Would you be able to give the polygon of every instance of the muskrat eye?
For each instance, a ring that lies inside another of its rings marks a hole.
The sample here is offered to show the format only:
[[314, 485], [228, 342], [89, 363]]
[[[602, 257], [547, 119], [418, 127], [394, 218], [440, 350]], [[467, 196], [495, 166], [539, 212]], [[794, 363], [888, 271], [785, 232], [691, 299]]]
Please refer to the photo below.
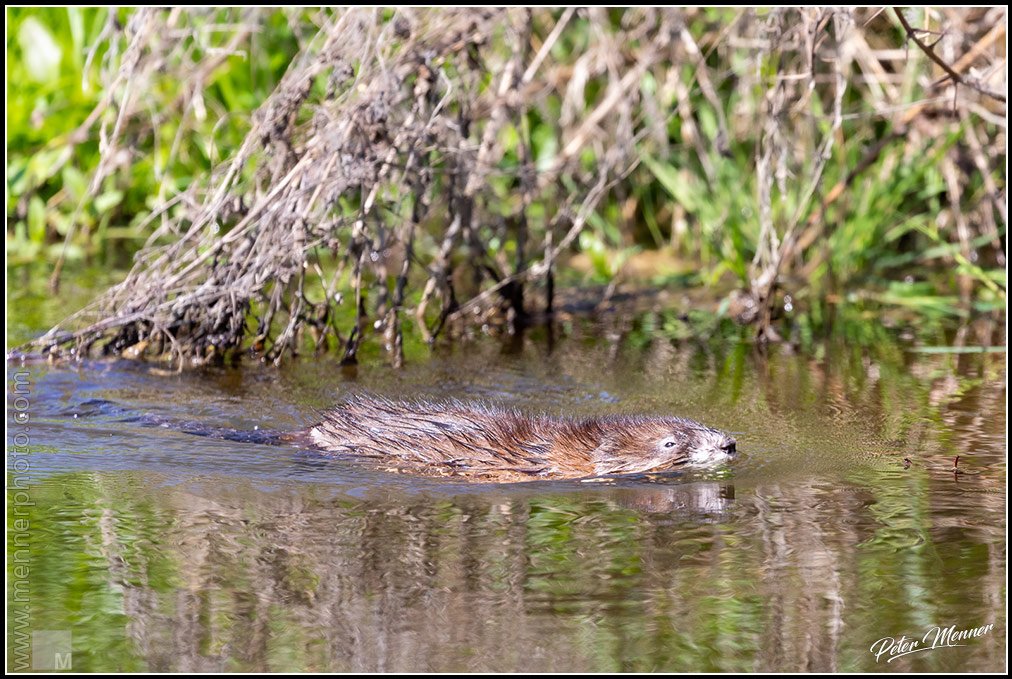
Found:
[[670, 448], [675, 446], [675, 442], [673, 441], [668, 441], [664, 443], [664, 447], [666, 448]]

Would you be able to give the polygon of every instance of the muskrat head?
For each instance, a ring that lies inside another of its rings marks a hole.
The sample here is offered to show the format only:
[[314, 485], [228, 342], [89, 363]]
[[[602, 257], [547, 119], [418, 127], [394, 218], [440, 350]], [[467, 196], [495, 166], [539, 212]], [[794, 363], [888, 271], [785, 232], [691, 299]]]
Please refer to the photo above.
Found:
[[736, 442], [733, 437], [694, 421], [680, 418], [620, 418], [604, 426], [605, 432], [598, 447], [592, 455], [597, 475], [669, 470], [684, 465], [708, 465], [727, 460], [736, 454]]

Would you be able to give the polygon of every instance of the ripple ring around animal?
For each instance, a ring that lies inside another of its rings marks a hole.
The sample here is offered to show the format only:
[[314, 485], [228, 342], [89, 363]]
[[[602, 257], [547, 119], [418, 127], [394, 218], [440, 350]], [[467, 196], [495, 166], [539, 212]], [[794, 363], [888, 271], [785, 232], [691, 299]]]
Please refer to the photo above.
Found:
[[437, 401], [414, 400], [400, 401], [362, 395], [350, 397], [324, 413], [320, 422], [305, 430], [292, 432], [248, 431], [195, 426], [190, 422], [183, 430], [192, 434], [249, 443], [294, 445], [319, 451], [323, 455], [342, 458], [366, 458], [400, 470], [432, 475], [451, 475], [481, 481], [508, 482], [668, 472], [688, 466], [708, 466], [729, 460], [737, 454], [735, 438], [687, 418], [632, 415], [611, 415], [581, 418], [526, 413], [516, 408], [457, 400]]

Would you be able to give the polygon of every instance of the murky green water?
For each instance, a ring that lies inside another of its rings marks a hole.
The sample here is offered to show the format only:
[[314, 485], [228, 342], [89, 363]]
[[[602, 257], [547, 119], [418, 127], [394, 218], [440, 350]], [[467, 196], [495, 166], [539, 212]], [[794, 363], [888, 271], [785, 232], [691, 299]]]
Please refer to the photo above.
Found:
[[[551, 343], [542, 337], [479, 341], [396, 372], [379, 366], [346, 373], [332, 361], [306, 359], [279, 369], [253, 366], [168, 375], [122, 361], [58, 368], [29, 364], [26, 401], [8, 410], [12, 435], [21, 425], [12, 418], [22, 405], [31, 417], [27, 454], [8, 457], [8, 486], [26, 484], [25, 502], [8, 504], [8, 550], [23, 549], [31, 567], [21, 579], [9, 559], [10, 589], [25, 582], [28, 613], [9, 595], [9, 670], [24, 656], [24, 631], [71, 631], [74, 670], [595, 671], [1004, 670], [1006, 647], [1006, 354], [914, 352], [925, 339], [877, 329], [873, 340], [837, 339], [798, 354], [728, 341], [676, 342], [643, 332], [625, 336], [591, 324], [575, 326], [571, 336]], [[311, 423], [318, 410], [353, 390], [387, 395], [491, 399], [563, 413], [654, 412], [688, 416], [735, 433], [743, 456], [731, 466], [653, 482], [543, 482], [499, 487], [400, 475], [295, 450], [215, 441], [127, 422], [106, 400], [127, 410], [222, 426], [291, 429]], [[876, 658], [869, 648], [882, 637], [920, 638], [933, 627], [993, 628], [961, 646]], [[983, 319], [929, 343], [1005, 346], [1003, 321]]]

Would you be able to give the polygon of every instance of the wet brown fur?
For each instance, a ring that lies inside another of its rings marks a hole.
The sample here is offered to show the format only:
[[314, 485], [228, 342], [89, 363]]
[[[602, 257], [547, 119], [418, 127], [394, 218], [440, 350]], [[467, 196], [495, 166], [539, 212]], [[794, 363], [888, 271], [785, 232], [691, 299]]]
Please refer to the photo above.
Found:
[[[330, 410], [319, 424], [308, 430], [306, 444], [331, 454], [372, 458], [410, 469], [421, 467], [433, 472], [513, 480], [547, 477], [572, 478], [597, 474], [630, 473], [673, 469], [687, 462], [692, 451], [715, 446], [734, 452], [734, 440], [722, 433], [684, 418], [616, 415], [578, 419], [540, 414], [527, 414], [512, 408], [455, 401], [439, 402], [398, 402], [372, 397], [354, 397]], [[658, 447], [661, 440], [674, 441], [668, 448]]]

